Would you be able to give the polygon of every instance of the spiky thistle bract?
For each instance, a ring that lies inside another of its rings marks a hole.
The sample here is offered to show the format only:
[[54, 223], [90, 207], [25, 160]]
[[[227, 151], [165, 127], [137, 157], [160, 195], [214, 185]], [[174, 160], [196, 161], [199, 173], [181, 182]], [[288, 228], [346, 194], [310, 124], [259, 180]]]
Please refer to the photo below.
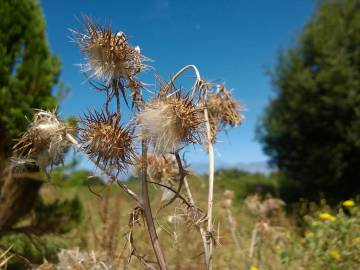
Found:
[[115, 171], [118, 173], [122, 171], [126, 171], [128, 166], [133, 163], [133, 160], [135, 156], [135, 150], [133, 141], [134, 137], [133, 130], [130, 126], [122, 126], [119, 119], [116, 114], [108, 115], [103, 112], [93, 111], [95, 112], [90, 112], [81, 119], [80, 138], [81, 147], [86, 154], [95, 161], [96, 164], [101, 166], [108, 170]]
[[133, 78], [142, 70], [147, 66], [143, 62], [148, 59], [142, 55], [138, 46], [134, 47], [129, 44], [126, 35], [122, 32], [113, 33], [111, 26], [102, 27], [99, 23], [92, 21], [89, 17], [85, 17], [85, 32], [83, 33], [73, 30], [71, 30], [74, 36], [74, 41], [79, 45], [80, 49], [86, 56], [86, 62], [80, 65], [82, 71], [89, 75], [90, 79], [94, 78], [104, 81], [108, 85], [114, 80], [124, 79], [129, 80]]
[[141, 136], [145, 139], [149, 140], [153, 146], [153, 150], [156, 155], [175, 152], [179, 150], [181, 147], [191, 143], [200, 143], [203, 131], [202, 126], [203, 121], [201, 117], [202, 108], [196, 105], [190, 97], [182, 95], [179, 91], [165, 96], [160, 94], [145, 105], [144, 109], [137, 115], [137, 122], [141, 130]]

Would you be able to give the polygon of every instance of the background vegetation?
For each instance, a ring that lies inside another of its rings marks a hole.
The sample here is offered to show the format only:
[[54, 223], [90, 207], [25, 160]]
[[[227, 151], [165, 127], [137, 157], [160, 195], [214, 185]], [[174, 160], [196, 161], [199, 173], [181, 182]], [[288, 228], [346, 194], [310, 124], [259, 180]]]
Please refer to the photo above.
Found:
[[[219, 170], [216, 174], [215, 219], [218, 226], [214, 269], [360, 269], [360, 213], [358, 197], [360, 189], [359, 175], [360, 157], [360, 5], [358, 0], [319, 0], [318, 8], [293, 47], [281, 53], [272, 75], [276, 92], [259, 123], [257, 135], [277, 172], [270, 175], [252, 174], [236, 170]], [[60, 70], [60, 60], [49, 51], [45, 33], [45, 22], [37, 0], [1, 0], [0, 5], [0, 268], [7, 265], [8, 269], [24, 269], [30, 265], [42, 265], [37, 269], [54, 269], [52, 265], [60, 260], [59, 269], [66, 269], [80, 261], [90, 264], [105, 263], [116, 269], [123, 267], [133, 249], [124, 245], [129, 234], [129, 218], [134, 206], [116, 185], [108, 186], [98, 178], [90, 180], [91, 172], [76, 169], [76, 162], [54, 170], [49, 179], [34, 166], [31, 175], [12, 177], [9, 165], [14, 140], [25, 130], [28, 123], [24, 115], [31, 116], [34, 108], [55, 109], [58, 103], [53, 93]], [[181, 210], [184, 206], [179, 203], [176, 207], [163, 209], [157, 225], [171, 269], [203, 269], [201, 241], [195, 228], [189, 226]], [[133, 238], [143, 240], [136, 242], [136, 251], [150, 260], [154, 260], [143, 222], [138, 220]], [[204, 176], [192, 176], [189, 181], [197, 201], [205, 202], [207, 186]], [[160, 205], [159, 189], [153, 186], [151, 192], [155, 208]], [[139, 181], [133, 176], [128, 183], [135, 190], [139, 190]], [[139, 261], [132, 259], [128, 269], [140, 269]], [[234, 197], [229, 199], [224, 193], [227, 189], [234, 192]]]
[[342, 1], [332, 0], [330, 1], [321, 1], [317, 10], [313, 17], [306, 25], [295, 46], [280, 54], [277, 66], [272, 75], [276, 92], [275, 96], [268, 106], [259, 125], [258, 136], [272, 162], [284, 176], [282, 188], [282, 196], [288, 200], [295, 201], [301, 197], [318, 200], [321, 193], [332, 201], [359, 194], [360, 189], [358, 168], [360, 164], [360, 16], [359, 0], [350, 0]]

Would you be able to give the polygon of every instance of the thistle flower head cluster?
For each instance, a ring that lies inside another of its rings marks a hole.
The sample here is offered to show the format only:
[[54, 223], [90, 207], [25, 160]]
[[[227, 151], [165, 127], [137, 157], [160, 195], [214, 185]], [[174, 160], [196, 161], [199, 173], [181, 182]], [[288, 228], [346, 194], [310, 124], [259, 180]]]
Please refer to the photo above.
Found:
[[223, 197], [222, 204], [221, 202], [221, 207], [225, 209], [230, 209], [232, 207], [232, 203], [235, 196], [235, 195], [234, 191], [229, 190], [225, 190], [222, 197]]
[[137, 115], [137, 122], [141, 130], [141, 136], [145, 139], [149, 140], [153, 146], [153, 150], [156, 155], [175, 152], [179, 150], [181, 147], [191, 143], [200, 143], [201, 139], [203, 121], [201, 115], [202, 109], [195, 105], [191, 98], [182, 96], [178, 91], [177, 93], [165, 96], [160, 96], [155, 98], [145, 105], [144, 109]]
[[39, 167], [45, 170], [48, 165], [57, 165], [63, 162], [65, 150], [71, 145], [67, 138], [67, 134], [71, 131], [70, 127], [60, 121], [54, 113], [46, 111], [40, 110], [35, 115], [33, 120], [30, 124], [28, 130], [23, 135], [16, 145], [13, 148], [14, 158], [19, 159], [32, 160], [36, 162]]
[[108, 115], [102, 112], [100, 113], [95, 111], [94, 113], [89, 112], [81, 121], [82, 125], [80, 129], [80, 141], [83, 150], [90, 158], [94, 160], [97, 165], [110, 170], [114, 170], [118, 173], [122, 171], [126, 171], [127, 167], [131, 164], [135, 156], [135, 151], [133, 141], [133, 128], [121, 126], [119, 118], [115, 115]]
[[215, 141], [218, 130], [224, 129], [227, 126], [235, 127], [242, 123], [245, 119], [241, 112], [245, 109], [243, 109], [238, 101], [231, 96], [229, 91], [225, 87], [224, 85], [217, 85], [217, 89], [216, 93], [209, 93], [207, 100], [207, 107], [209, 115], [209, 119], [211, 130], [212, 140]]
[[[179, 172], [176, 161], [173, 155], [170, 154], [161, 156], [156, 156], [152, 154], [148, 153], [146, 163], [147, 161], [147, 172], [149, 180], [154, 182], [163, 183], [169, 183], [177, 181], [179, 177]], [[142, 161], [141, 155], [136, 160], [136, 174], [139, 175], [141, 171]]]
[[85, 33], [81, 33], [77, 31], [72, 31], [74, 34], [74, 40], [79, 45], [81, 52], [85, 53], [87, 62], [81, 65], [82, 71], [90, 75], [90, 78], [94, 78], [103, 80], [108, 84], [113, 80], [121, 79], [129, 80], [136, 76], [140, 71], [146, 67], [142, 62], [148, 58], [141, 55], [139, 47], [134, 47], [129, 44], [127, 38], [123, 32], [113, 33], [111, 27], [102, 27], [98, 24], [93, 22], [90, 18], [86, 17], [85, 19], [86, 26]]
[[258, 194], [254, 194], [247, 197], [244, 202], [247, 207], [252, 214], [258, 217], [263, 218], [271, 217], [275, 212], [282, 209], [286, 204], [283, 200], [276, 198], [271, 198], [271, 197], [264, 199], [266, 200], [261, 200], [260, 196]]

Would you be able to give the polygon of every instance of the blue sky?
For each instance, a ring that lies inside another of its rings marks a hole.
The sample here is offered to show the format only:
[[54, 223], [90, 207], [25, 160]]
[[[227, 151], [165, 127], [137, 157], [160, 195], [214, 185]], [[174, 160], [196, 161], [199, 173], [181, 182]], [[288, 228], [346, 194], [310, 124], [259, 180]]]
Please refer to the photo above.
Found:
[[[166, 0], [134, 1], [106, 0], [64, 0], [60, 1], [40, 0], [46, 18], [49, 42], [52, 49], [60, 58], [62, 62], [61, 80], [72, 88], [71, 94], [60, 107], [61, 115], [79, 115], [91, 108], [100, 108], [103, 101], [103, 95], [93, 90], [75, 64], [83, 62], [83, 58], [76, 45], [70, 42], [68, 28], [81, 29], [78, 19], [84, 14], [95, 17], [103, 22], [111, 22], [114, 30], [125, 32], [130, 38], [130, 44], [140, 46], [143, 54], [154, 60], [152, 65], [163, 78], [167, 79], [182, 67], [188, 64], [196, 64], [205, 79], [225, 81], [228, 87], [234, 89], [234, 94], [246, 107], [246, 121], [239, 127], [219, 137], [220, 142], [216, 146], [216, 158], [218, 162], [232, 164], [239, 162], [267, 161], [267, 158], [262, 151], [261, 146], [255, 139], [255, 130], [256, 124], [273, 92], [271, 82], [265, 70], [274, 67], [279, 50], [291, 46], [307, 20], [312, 16], [316, 1], [310, 0], [254, 0], [192, 1], [188, 0], [176, 1]], [[207, 158], [205, 153], [190, 147], [187, 157], [191, 163], [204, 162]], [[154, 83], [150, 76], [144, 76], [148, 83]]]

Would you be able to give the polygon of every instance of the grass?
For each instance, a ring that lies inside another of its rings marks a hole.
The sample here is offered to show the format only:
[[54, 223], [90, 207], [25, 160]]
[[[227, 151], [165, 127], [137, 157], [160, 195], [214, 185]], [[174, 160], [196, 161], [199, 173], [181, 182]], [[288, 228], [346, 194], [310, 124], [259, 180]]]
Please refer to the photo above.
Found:
[[[354, 206], [340, 206], [336, 209], [330, 208], [325, 204], [307, 206], [308, 210], [301, 226], [297, 225], [295, 217], [287, 214], [281, 209], [265, 215], [251, 213], [243, 199], [255, 191], [263, 192], [272, 191], [276, 195], [277, 183], [275, 175], [268, 176], [232, 171], [218, 171], [215, 178], [214, 207], [214, 220], [216, 245], [213, 259], [214, 269], [329, 269], [357, 269], [360, 265], [360, 212], [356, 202]], [[85, 215], [81, 225], [61, 238], [55, 235], [46, 240], [57, 243], [57, 254], [61, 248], [67, 249], [61, 253], [60, 262], [74, 262], [81, 257], [88, 263], [95, 263], [90, 258], [96, 257], [96, 263], [110, 266], [108, 269], [122, 269], [128, 263], [128, 269], [143, 269], [143, 265], [156, 261], [144, 223], [141, 218], [132, 229], [133, 247], [129, 244], [129, 224], [130, 214], [134, 212], [135, 203], [115, 183], [111, 186], [94, 185], [91, 192], [87, 186], [66, 184], [66, 187], [58, 187], [50, 182], [42, 187], [41, 194], [45, 202], [52, 202], [58, 198], [69, 199], [78, 196], [85, 209]], [[150, 193], [157, 229], [168, 264], [169, 269], [205, 269], [205, 264], [202, 241], [199, 233], [191, 221], [191, 217], [184, 215], [184, 206], [177, 202], [160, 211], [160, 191], [155, 185], [150, 185]], [[189, 179], [194, 198], [200, 208], [206, 209], [207, 187], [207, 178], [194, 176]], [[224, 191], [229, 189], [235, 191], [235, 197], [231, 207], [224, 207]], [[127, 182], [132, 189], [138, 192], [141, 184], [135, 178]], [[326, 220], [321, 218], [321, 213], [328, 213], [335, 218]], [[50, 263], [55, 263], [54, 257], [48, 257]], [[134, 255], [128, 262], [131, 251]], [[73, 265], [73, 269], [81, 269]]]

